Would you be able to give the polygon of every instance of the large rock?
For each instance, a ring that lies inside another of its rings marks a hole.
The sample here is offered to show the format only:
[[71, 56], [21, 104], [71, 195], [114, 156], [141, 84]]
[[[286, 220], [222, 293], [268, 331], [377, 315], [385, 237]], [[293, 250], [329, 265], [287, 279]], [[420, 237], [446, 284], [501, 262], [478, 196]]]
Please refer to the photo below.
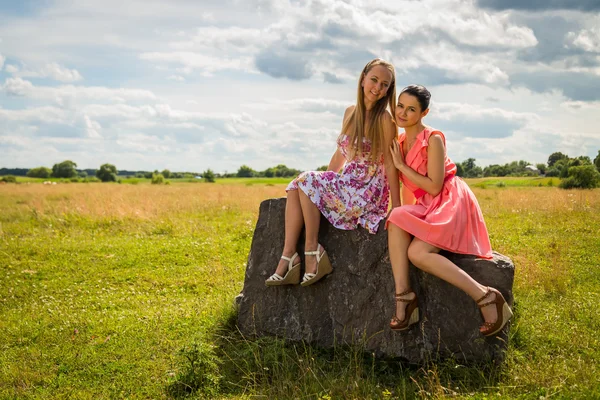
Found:
[[[367, 350], [382, 356], [400, 357], [412, 363], [422, 363], [428, 360], [451, 357], [462, 361], [473, 362], [502, 361], [507, 344], [508, 325], [495, 337], [485, 338], [479, 333], [482, 317], [474, 301], [459, 289], [412, 266], [410, 270], [411, 283], [419, 299], [420, 322], [404, 332], [393, 332], [387, 327], [395, 309], [393, 280], [387, 248], [387, 232], [382, 221], [376, 236], [361, 228], [351, 231], [337, 230], [322, 218], [319, 240], [327, 250], [334, 269], [333, 273], [316, 284], [306, 287], [298, 285], [274, 287], [266, 287], [264, 281], [274, 272], [283, 249], [285, 198], [262, 201], [249, 256], [242, 294], [238, 298], [239, 309], [238, 324], [243, 333], [250, 336], [274, 335], [296, 341], [302, 340], [325, 347], [346, 343], [361, 343]], [[448, 253], [443, 254], [484, 285], [492, 285], [501, 291], [511, 306], [513, 302], [512, 290], [514, 267], [510, 259], [495, 252], [492, 260]], [[300, 255], [303, 251], [301, 238], [298, 248]]]

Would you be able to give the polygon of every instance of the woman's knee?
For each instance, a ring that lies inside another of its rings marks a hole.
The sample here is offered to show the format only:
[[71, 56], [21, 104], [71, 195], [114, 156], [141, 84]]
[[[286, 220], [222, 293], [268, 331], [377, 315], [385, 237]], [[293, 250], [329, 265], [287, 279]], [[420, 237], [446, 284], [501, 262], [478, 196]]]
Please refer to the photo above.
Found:
[[420, 269], [425, 269], [425, 264], [423, 263], [423, 259], [428, 253], [427, 248], [421, 245], [421, 242], [417, 241], [413, 241], [410, 245], [408, 249], [408, 258], [411, 263]]

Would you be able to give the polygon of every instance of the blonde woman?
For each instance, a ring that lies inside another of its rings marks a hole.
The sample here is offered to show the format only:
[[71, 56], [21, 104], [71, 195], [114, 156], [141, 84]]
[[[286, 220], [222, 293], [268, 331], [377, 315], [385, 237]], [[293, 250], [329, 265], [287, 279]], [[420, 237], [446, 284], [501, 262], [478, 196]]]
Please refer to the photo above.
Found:
[[318, 243], [318, 236], [320, 219], [322, 213], [335, 228], [346, 230], [351, 230], [361, 226], [371, 233], [376, 233], [380, 221], [386, 218], [391, 190], [392, 207], [400, 206], [398, 174], [388, 149], [396, 139], [397, 130], [392, 117], [396, 100], [394, 67], [384, 60], [374, 59], [366, 65], [359, 76], [356, 105], [348, 107], [344, 114], [341, 132], [337, 139], [337, 148], [331, 159], [327, 172], [310, 171], [302, 173], [288, 185], [285, 218], [285, 239], [282, 257], [274, 274], [266, 280], [267, 287], [299, 283], [301, 263], [296, 248], [301, 230], [305, 226], [305, 272], [300, 285], [307, 286], [315, 283], [333, 270], [326, 252], [322, 245]]

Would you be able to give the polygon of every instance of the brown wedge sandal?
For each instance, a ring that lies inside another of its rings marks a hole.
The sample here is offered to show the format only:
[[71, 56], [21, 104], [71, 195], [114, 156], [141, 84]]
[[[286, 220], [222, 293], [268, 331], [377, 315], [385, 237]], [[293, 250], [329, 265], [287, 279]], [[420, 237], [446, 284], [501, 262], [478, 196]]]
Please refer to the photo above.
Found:
[[[495, 305], [497, 314], [497, 318], [495, 322], [484, 322], [481, 327], [486, 329], [480, 332], [485, 336], [490, 336], [495, 334], [503, 328], [513, 315], [512, 311], [501, 293], [496, 289], [488, 287], [486, 292], [477, 302], [479, 309], [491, 305]], [[489, 297], [491, 293], [495, 293], [496, 299], [482, 303], [481, 302]]]
[[316, 273], [305, 273], [301, 282], [301, 286], [308, 286], [313, 284], [317, 282], [325, 276], [332, 272], [332, 266], [330, 262], [329, 258], [325, 250], [322, 245], [318, 244], [316, 251], [306, 251], [304, 254], [308, 256], [316, 256], [317, 265], [317, 269]]
[[417, 323], [419, 320], [419, 314], [418, 303], [416, 295], [413, 299], [405, 299], [401, 297], [411, 293], [415, 293], [409, 289], [404, 292], [395, 295], [396, 302], [402, 302], [407, 303], [405, 310], [405, 315], [403, 320], [401, 320], [394, 315], [390, 324], [390, 329], [397, 331], [402, 331], [407, 329], [413, 324]]

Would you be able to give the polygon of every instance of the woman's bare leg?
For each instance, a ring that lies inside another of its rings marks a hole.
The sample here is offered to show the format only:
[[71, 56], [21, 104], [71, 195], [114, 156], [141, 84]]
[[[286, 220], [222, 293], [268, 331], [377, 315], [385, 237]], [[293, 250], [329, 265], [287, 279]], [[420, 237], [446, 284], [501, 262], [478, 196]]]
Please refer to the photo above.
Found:
[[[411, 235], [396, 225], [390, 222], [388, 225], [388, 246], [394, 281], [396, 294], [402, 293], [410, 289], [409, 270], [408, 248], [412, 240], [412, 235]], [[407, 303], [403, 302], [396, 302], [396, 316], [399, 320], [403, 320]], [[411, 299], [415, 297], [414, 293], [402, 296], [402, 298]]]
[[[487, 287], [480, 284], [464, 271], [457, 266], [447, 258], [439, 254], [440, 249], [415, 237], [408, 249], [408, 257], [413, 264], [420, 269], [436, 276], [459, 288], [469, 295], [475, 301], [479, 300], [486, 292]], [[483, 307], [481, 311], [485, 320], [489, 322], [495, 322], [497, 318], [496, 307]], [[496, 295], [492, 293], [487, 300], [494, 300]]]
[[[290, 257], [296, 252], [297, 244], [304, 222], [302, 210], [298, 194], [300, 190], [299, 189], [287, 191], [287, 198], [285, 214], [285, 232], [284, 247], [282, 255]], [[276, 272], [279, 275], [283, 277], [287, 273], [288, 261], [280, 259]], [[296, 264], [301, 260], [298, 257], [293, 263]]]
[[[314, 203], [310, 199], [302, 190], [298, 190], [299, 198], [300, 203], [304, 220], [305, 232], [305, 251], [313, 251], [317, 250], [318, 244], [318, 237], [321, 213]], [[317, 268], [316, 257], [314, 256], [305, 257], [305, 273], [316, 273]]]

